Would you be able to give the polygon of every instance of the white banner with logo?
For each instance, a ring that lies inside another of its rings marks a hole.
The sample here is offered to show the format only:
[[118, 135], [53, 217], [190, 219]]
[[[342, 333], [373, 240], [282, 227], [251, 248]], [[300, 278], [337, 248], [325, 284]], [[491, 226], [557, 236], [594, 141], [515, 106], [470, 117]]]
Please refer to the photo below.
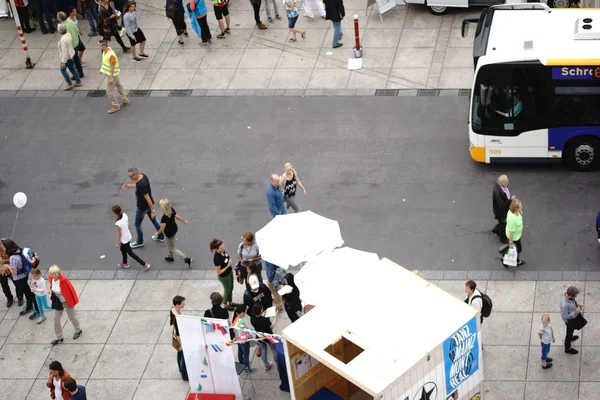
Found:
[[178, 315], [177, 320], [191, 391], [193, 393], [224, 394], [234, 394], [237, 400], [244, 400], [235, 366], [233, 346], [227, 346], [226, 342], [230, 339], [227, 321], [218, 319]]

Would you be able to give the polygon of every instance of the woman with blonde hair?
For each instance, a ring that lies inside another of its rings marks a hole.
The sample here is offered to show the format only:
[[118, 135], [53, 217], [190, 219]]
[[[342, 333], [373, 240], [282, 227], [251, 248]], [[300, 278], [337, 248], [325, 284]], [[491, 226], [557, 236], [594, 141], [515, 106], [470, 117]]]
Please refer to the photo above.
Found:
[[286, 205], [288, 209], [292, 206], [294, 212], [298, 213], [299, 209], [295, 200], [297, 186], [300, 186], [305, 196], [308, 194], [291, 163], [287, 162], [284, 166], [284, 172], [280, 178], [280, 187], [283, 192]]
[[509, 210], [507, 214], [506, 225], [506, 235], [509, 240], [509, 247], [512, 248], [516, 245], [517, 253], [517, 266], [525, 265], [525, 261], [520, 259], [520, 254], [522, 251], [522, 245], [521, 241], [523, 230], [523, 214], [522, 216], [523, 205], [520, 199], [513, 197], [509, 207]]
[[[53, 345], [63, 342], [64, 339], [61, 318], [64, 310], [65, 311], [74, 328], [75, 332], [73, 336], [74, 340], [80, 337], [82, 333], [81, 327], [75, 311], [75, 307], [79, 301], [78, 295], [70, 280], [65, 276], [61, 274], [61, 269], [56, 265], [52, 265], [48, 271], [48, 281], [49, 285], [48, 292], [52, 297], [57, 297], [59, 302], [62, 304], [62, 309], [58, 309], [54, 308], [54, 329], [56, 337], [51, 343]], [[56, 304], [53, 300], [52, 305]]]
[[159, 202], [163, 215], [160, 222], [160, 228], [153, 237], [160, 237], [160, 234], [165, 233], [168, 250], [168, 255], [164, 258], [168, 262], [174, 262], [174, 254], [183, 260], [191, 269], [192, 258], [188, 257], [182, 252], [175, 247], [175, 236], [178, 230], [178, 227], [175, 220], [176, 219], [188, 225], [188, 221], [182, 218], [175, 210], [168, 199], [161, 199]]

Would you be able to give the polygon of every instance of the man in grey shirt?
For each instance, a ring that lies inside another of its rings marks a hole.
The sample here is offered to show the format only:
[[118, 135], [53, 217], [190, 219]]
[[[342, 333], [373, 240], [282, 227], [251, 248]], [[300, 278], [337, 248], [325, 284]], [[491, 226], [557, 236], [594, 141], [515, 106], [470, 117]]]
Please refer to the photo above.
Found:
[[574, 334], [573, 336], [574, 330], [581, 330], [587, 323], [581, 314], [583, 308], [583, 304], [577, 304], [576, 298], [579, 293], [579, 289], [571, 285], [561, 299], [560, 308], [561, 316], [567, 327], [565, 339], [564, 338], [565, 353], [570, 354], [579, 354], [576, 349], [571, 348], [571, 342], [576, 340], [580, 337]]

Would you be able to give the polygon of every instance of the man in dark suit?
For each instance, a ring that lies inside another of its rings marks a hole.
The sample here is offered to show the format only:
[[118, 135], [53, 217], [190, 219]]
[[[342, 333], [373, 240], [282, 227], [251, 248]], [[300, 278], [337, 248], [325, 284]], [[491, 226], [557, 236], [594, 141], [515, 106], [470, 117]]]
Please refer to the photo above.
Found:
[[508, 188], [509, 182], [507, 175], [501, 175], [497, 180], [493, 188], [493, 211], [495, 218], [498, 222], [492, 230], [495, 233], [499, 236], [501, 242], [506, 243], [508, 242], [505, 231], [506, 229], [506, 219], [512, 197]]

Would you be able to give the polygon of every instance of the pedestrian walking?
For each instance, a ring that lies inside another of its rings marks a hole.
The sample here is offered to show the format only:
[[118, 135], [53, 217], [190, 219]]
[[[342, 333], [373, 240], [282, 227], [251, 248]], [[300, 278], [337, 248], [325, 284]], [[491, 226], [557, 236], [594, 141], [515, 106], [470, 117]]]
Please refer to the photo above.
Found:
[[109, 2], [109, 0], [102, 0], [98, 9], [99, 15], [98, 31], [105, 42], [111, 41], [111, 37], [115, 37], [116, 41], [122, 48], [123, 52], [127, 52], [131, 49], [123, 43], [117, 21], [117, 14]]
[[476, 310], [480, 317], [480, 322], [483, 323], [483, 318], [482, 311], [483, 305], [482, 294], [477, 288], [477, 284], [472, 280], [468, 280], [465, 285], [465, 291], [466, 295], [465, 303], [472, 307]]
[[284, 166], [284, 173], [280, 179], [280, 187], [283, 192], [287, 210], [288, 210], [291, 206], [295, 213], [299, 212], [299, 208], [295, 200], [296, 191], [298, 185], [302, 190], [305, 197], [307, 192], [304, 186], [298, 176], [297, 171], [293, 167], [291, 163], [286, 163]]
[[324, 0], [324, 3], [326, 11], [326, 19], [331, 21], [333, 26], [333, 35], [332, 48], [338, 48], [344, 45], [338, 41], [342, 38], [341, 22], [345, 15], [345, 10], [343, 0]]
[[128, 260], [128, 255], [130, 256], [139, 263], [144, 271], [147, 271], [151, 266], [134, 253], [131, 247], [130, 242], [132, 238], [129, 220], [127, 214], [123, 212], [120, 206], [114, 205], [111, 209], [116, 218], [115, 227], [116, 225], [116, 247], [120, 250], [122, 257], [122, 262], [117, 266], [126, 269], [130, 267]]
[[577, 340], [580, 336], [574, 335], [574, 331], [583, 329], [587, 324], [587, 320], [582, 316], [583, 304], [578, 304], [576, 298], [579, 293], [579, 289], [574, 286], [570, 286], [564, 294], [561, 300], [560, 307], [561, 316], [566, 325], [566, 333], [564, 341], [565, 353], [570, 354], [578, 354], [577, 350], [571, 347], [572, 342]]
[[[74, 49], [74, 54], [72, 58], [76, 68], [79, 74], [79, 78], [83, 78], [84, 76], [83, 68], [80, 60], [78, 51], [82, 50], [82, 46], [80, 46], [79, 34], [79, 30], [76, 24], [72, 20], [68, 18], [66, 13], [61, 11], [57, 13], [57, 21], [66, 26], [67, 30], [72, 40], [72, 45]], [[77, 78], [74, 74], [71, 78]], [[83, 46], [83, 50], [85, 50], [85, 46]]]
[[[216, 37], [219, 39], [224, 39], [226, 33], [229, 34], [230, 32], [230, 19], [228, 7], [229, 0], [213, 0], [213, 6], [216, 18], [219, 26], [220, 32]], [[223, 23], [223, 17], [225, 17], [226, 23], [226, 27]], [[268, 11], [268, 6], [266, 6], [266, 7]], [[267, 10], [267, 14], [269, 13]]]
[[86, 391], [84, 386], [78, 385], [76, 381], [71, 377], [65, 377], [63, 383], [64, 388], [69, 392], [71, 396], [70, 400], [87, 400]]
[[283, 215], [287, 213], [283, 194], [280, 189], [280, 176], [274, 173], [271, 177], [271, 182], [267, 190], [266, 194], [270, 213], [274, 217], [278, 215]]
[[29, 0], [15, 0], [14, 2], [17, 9], [17, 14], [18, 14], [22, 29], [24, 33], [31, 33], [37, 29], [31, 27], [30, 23], [29, 4]]
[[271, 12], [269, 2], [272, 1], [274, 14], [277, 19], [280, 20], [282, 19], [279, 14], [278, 9], [277, 0], [265, 0], [265, 9], [267, 16], [269, 22], [271, 23], [275, 22], [271, 16]]
[[[122, 185], [122, 189], [135, 188], [136, 204], [136, 213], [134, 225], [136, 229], [137, 240], [131, 244], [132, 249], [144, 246], [143, 232], [141, 226], [142, 221], [146, 215], [149, 217], [156, 230], [160, 230], [160, 225], [156, 217], [154, 206], [154, 201], [152, 196], [152, 192], [149, 180], [146, 174], [140, 173], [138, 169], [134, 167], [127, 169], [128, 177], [135, 183], [125, 183]], [[152, 240], [164, 242], [165, 238], [164, 234], [152, 236]]]
[[555, 339], [553, 329], [550, 323], [550, 318], [548, 314], [543, 314], [541, 318], [541, 324], [538, 330], [538, 336], [541, 342], [541, 354], [542, 368], [547, 369], [551, 368], [553, 359], [548, 356], [551, 347], [551, 343], [555, 343]]
[[492, 232], [498, 235], [502, 243], [509, 243], [505, 233], [506, 229], [506, 218], [512, 198], [508, 187], [509, 183], [508, 177], [505, 175], [500, 175], [493, 187], [492, 197], [493, 203], [493, 210], [494, 216], [497, 221], [496, 225], [492, 230]]
[[37, 319], [37, 323], [40, 324], [46, 320], [44, 311], [52, 309], [48, 302], [47, 293], [47, 287], [46, 282], [42, 275], [41, 271], [37, 268], [34, 268], [31, 273], [30, 289], [34, 293], [39, 315], [39, 318]]
[[[269, 334], [273, 334], [273, 329], [276, 323], [278, 314], [276, 313], [272, 321], [265, 316], [266, 309], [263, 309], [262, 303], [258, 302], [253, 305], [253, 312], [251, 318], [251, 324], [257, 332]], [[266, 372], [269, 372], [272, 367], [273, 363], [268, 361], [267, 354], [267, 345], [271, 350], [274, 361], [276, 358], [277, 350], [275, 344], [267, 341], [260, 340], [256, 342], [260, 350], [260, 356], [263, 362]]]
[[250, 2], [253, 8], [254, 13], [254, 17], [256, 25], [259, 30], [265, 30], [269, 28], [261, 22], [260, 15], [261, 0], [250, 0]]
[[219, 281], [223, 287], [223, 297], [227, 308], [232, 311], [235, 306], [232, 300], [233, 284], [232, 261], [231, 259], [225, 250], [223, 242], [219, 239], [213, 238], [209, 245], [210, 252], [214, 252], [213, 263]]
[[11, 239], [3, 239], [2, 243], [9, 257], [8, 267], [12, 275], [12, 279], [14, 283], [17, 298], [21, 298], [25, 297], [26, 301], [25, 307], [20, 311], [20, 315], [32, 314], [28, 318], [33, 321], [39, 314], [34, 294], [30, 289], [28, 282], [29, 271], [26, 264], [24, 261], [23, 249]]
[[183, 35], [185, 34], [187, 37], [187, 27], [184, 18], [184, 10], [182, 0], [167, 0], [165, 9], [167, 18], [171, 19], [172, 23], [175, 28], [178, 39], [178, 43], [180, 46], [184, 46]]
[[[74, 58], [76, 57], [76, 53], [73, 47], [71, 36], [67, 31], [67, 27], [63, 24], [58, 24], [57, 28], [60, 35], [58, 43], [58, 54], [61, 62], [60, 71], [67, 85], [63, 90], [70, 90], [73, 88], [82, 86], [81, 79], [74, 62]], [[74, 84], [67, 71], [67, 68], [71, 73], [75, 82]]]
[[304, 8], [304, 16], [313, 19], [314, 15], [311, 4], [316, 4], [314, 5], [318, 8], [317, 9], [321, 18], [325, 19], [326, 15], [325, 8], [324, 10], [323, 2], [320, 0], [304, 0], [303, 6]]
[[99, 19], [98, 10], [98, 6], [94, 0], [85, 0], [85, 14], [87, 18], [90, 27], [90, 31], [86, 36], [91, 37], [98, 36], [98, 23]]
[[198, 37], [200, 37], [202, 41], [202, 45], [209, 45], [211, 41], [212, 37], [211, 31], [207, 21], [207, 9], [204, 0], [197, 0], [191, 1], [186, 5], [186, 11], [190, 19], [193, 29], [196, 33]]
[[182, 218], [175, 210], [168, 199], [161, 199], [159, 202], [163, 215], [160, 222], [160, 229], [155, 233], [154, 237], [159, 237], [164, 233], [166, 239], [168, 250], [168, 255], [164, 258], [168, 262], [174, 262], [174, 254], [184, 261], [191, 269], [192, 258], [187, 257], [186, 255], [175, 247], [175, 236], [178, 230], [176, 219], [188, 225], [188, 221]]
[[[107, 40], [101, 40], [97, 43], [102, 52], [102, 65], [99, 74], [107, 75], [107, 85], [106, 90], [108, 99], [111, 103], [111, 107], [108, 111], [109, 114], [115, 113], [129, 104], [129, 100], [126, 95], [125, 90], [121, 82], [119, 75], [120, 74], [119, 61], [116, 54], [108, 45]], [[122, 99], [121, 103], [118, 102], [114, 93], [115, 89], [118, 91]]]
[[302, 31], [297, 29], [295, 29], [295, 25], [298, 19], [298, 11], [294, 0], [284, 0], [284, 5], [286, 9], [286, 12], [288, 20], [288, 27], [292, 35], [292, 37], [288, 40], [291, 42], [297, 41], [297, 33], [301, 34], [302, 39], [305, 39], [306, 35], [306, 31]]
[[[56, 1], [54, 0], [34, 0], [34, 4], [35, 12], [42, 34], [55, 34], [56, 30], [53, 23], [53, 20], [57, 12]], [[44, 17], [45, 15], [46, 22], [44, 22]]]
[[[145, 52], [146, 38], [143, 32], [138, 25], [138, 17], [136, 11], [136, 5], [135, 1], [129, 1], [125, 6], [124, 10], [123, 21], [126, 33], [130, 41], [132, 58], [133, 61], [141, 61], [141, 57], [147, 58], [148, 56]], [[140, 44], [140, 50], [139, 57], [136, 56], [136, 50], [135, 45]]]
[[68, 8], [67, 16], [68, 14], [68, 19], [74, 23], [77, 29], [79, 44], [75, 48], [75, 52], [76, 50], [82, 69], [85, 65], [85, 61], [84, 63], [83, 56], [86, 48], [81, 37], [82, 35], [81, 31], [78, 24], [77, 15], [77, 9], [72, 6]]
[[[8, 254], [3, 244], [4, 238], [0, 242], [0, 284], [2, 288], [4, 294], [7, 300], [6, 307], [9, 308], [14, 304], [14, 297], [12, 294], [9, 283], [10, 282], [14, 283], [12, 279], [12, 274], [10, 270], [9, 263], [10, 256]], [[22, 293], [21, 296], [17, 296], [18, 306], [23, 306], [24, 302]]]
[[506, 235], [509, 241], [509, 247], [512, 248], [516, 245], [517, 253], [517, 266], [522, 266], [526, 262], [520, 259], [520, 254], [522, 251], [522, 244], [521, 240], [523, 231], [523, 217], [522, 213], [523, 209], [523, 204], [517, 197], [513, 197], [509, 207], [509, 212], [507, 213], [506, 224]]
[[[243, 335], [242, 330], [247, 328], [244, 321], [244, 317], [246, 316], [246, 306], [243, 304], [239, 304], [235, 309], [233, 316], [233, 320], [232, 327], [237, 328], [233, 330], [237, 339], [238, 339]], [[250, 368], [250, 341], [246, 341], [244, 342], [237, 343], [238, 349], [238, 362], [246, 367], [248, 372], [251, 373], [256, 372], [256, 369]]]
[[273, 300], [272, 295], [270, 291], [267, 286], [260, 282], [256, 276], [253, 276], [248, 279], [249, 283], [249, 289], [246, 289], [243, 298], [243, 302], [246, 307], [246, 311], [251, 317], [253, 314], [253, 308], [256, 303], [260, 303], [265, 310], [273, 306]]
[[49, 268], [48, 273], [49, 287], [48, 292], [51, 296], [55, 296], [62, 305], [62, 309], [58, 309], [54, 308], [54, 330], [56, 337], [51, 343], [53, 345], [64, 342], [61, 319], [63, 311], [66, 311], [68, 318], [71, 322], [75, 331], [73, 337], [74, 341], [82, 335], [82, 330], [76, 313], [75, 308], [79, 301], [78, 295], [70, 280], [62, 274], [60, 269], [56, 264]]
[[178, 328], [176, 316], [181, 315], [181, 311], [185, 306], [185, 301], [186, 299], [182, 296], [177, 295], [172, 299], [173, 306], [170, 311], [169, 319], [172, 332], [172, 343], [173, 347], [177, 350], [177, 362], [179, 371], [184, 381], [188, 381], [187, 367], [186, 366], [183, 350], [181, 344], [180, 332]]
[[49, 365], [49, 376], [46, 385], [50, 390], [50, 398], [54, 400], [70, 400], [71, 396], [70, 392], [65, 388], [64, 383], [65, 379], [72, 377], [65, 371], [63, 367], [59, 361], [52, 361]]

